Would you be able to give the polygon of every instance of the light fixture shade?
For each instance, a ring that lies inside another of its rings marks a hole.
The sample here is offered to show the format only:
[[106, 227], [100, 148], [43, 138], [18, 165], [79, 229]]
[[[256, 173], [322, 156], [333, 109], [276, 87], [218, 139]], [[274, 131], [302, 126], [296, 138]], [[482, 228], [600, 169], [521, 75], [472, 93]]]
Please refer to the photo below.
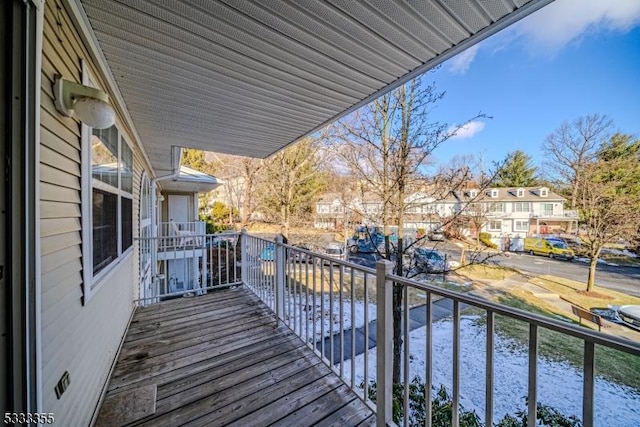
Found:
[[101, 129], [107, 128], [115, 124], [115, 112], [109, 102], [108, 96], [104, 91], [63, 79], [61, 76], [56, 76], [54, 84], [55, 104], [57, 110], [66, 116], [71, 116], [75, 113], [78, 119], [92, 128]]
[[109, 103], [93, 98], [84, 97], [78, 99], [74, 104], [74, 110], [77, 118], [88, 126], [97, 129], [104, 129], [112, 126], [115, 122], [115, 112]]

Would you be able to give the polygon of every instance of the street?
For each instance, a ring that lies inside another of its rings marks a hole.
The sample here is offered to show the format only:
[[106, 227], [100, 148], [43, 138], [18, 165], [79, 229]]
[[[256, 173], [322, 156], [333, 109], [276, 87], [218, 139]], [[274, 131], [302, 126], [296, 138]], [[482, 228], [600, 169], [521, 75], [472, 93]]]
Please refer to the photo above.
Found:
[[[537, 275], [552, 275], [580, 282], [586, 283], [588, 275], [589, 264], [576, 261], [566, 261], [514, 252], [506, 254], [481, 253], [480, 259], [489, 256], [489, 262], [505, 267], [517, 269], [524, 274]], [[614, 266], [603, 264], [598, 264], [596, 272], [596, 285], [634, 296], [640, 297], [640, 267]], [[425, 247], [432, 247], [447, 255], [452, 261], [459, 261], [461, 248], [449, 242], [425, 242]], [[349, 261], [369, 267], [375, 267], [375, 254], [349, 254]]]
[[[549, 274], [560, 277], [586, 283], [588, 275], [589, 264], [575, 261], [563, 261], [539, 256], [517, 253], [510, 253], [506, 255], [499, 255], [492, 259], [499, 265], [515, 268], [526, 274], [538, 275]], [[598, 264], [596, 272], [596, 285], [627, 294], [640, 297], [640, 268], [636, 267], [616, 266], [611, 266], [604, 264]]]

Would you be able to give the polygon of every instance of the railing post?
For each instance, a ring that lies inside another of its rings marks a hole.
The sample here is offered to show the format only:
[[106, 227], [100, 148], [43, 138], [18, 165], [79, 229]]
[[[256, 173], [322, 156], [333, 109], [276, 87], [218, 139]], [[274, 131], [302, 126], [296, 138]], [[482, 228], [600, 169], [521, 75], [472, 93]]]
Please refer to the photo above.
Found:
[[242, 228], [240, 236], [241, 266], [241, 276], [240, 280], [243, 285], [248, 285], [248, 258], [247, 254], [248, 248], [248, 236], [245, 228]]
[[283, 245], [283, 239], [281, 235], [276, 237], [275, 244], [274, 258], [275, 268], [275, 293], [276, 301], [275, 303], [276, 315], [279, 321], [277, 326], [281, 326], [281, 321], [284, 321], [284, 304], [285, 276], [285, 249]]
[[392, 402], [392, 395], [393, 385], [392, 380], [393, 354], [392, 350], [393, 342], [393, 320], [392, 315], [393, 286], [391, 281], [387, 281], [386, 277], [393, 272], [393, 263], [387, 260], [381, 260], [376, 263], [376, 276], [377, 332], [376, 336], [377, 346], [376, 390], [377, 426], [382, 427], [393, 421]]

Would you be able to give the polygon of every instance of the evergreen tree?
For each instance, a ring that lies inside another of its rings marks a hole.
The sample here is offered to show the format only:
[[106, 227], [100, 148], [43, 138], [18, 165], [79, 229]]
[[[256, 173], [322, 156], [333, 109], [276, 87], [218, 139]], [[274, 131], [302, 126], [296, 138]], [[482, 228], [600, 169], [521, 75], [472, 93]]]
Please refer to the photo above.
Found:
[[536, 166], [532, 165], [532, 157], [520, 150], [517, 150], [508, 154], [502, 167], [497, 172], [493, 185], [500, 187], [525, 187], [536, 186], [538, 182]]
[[317, 195], [323, 188], [322, 175], [318, 166], [317, 141], [310, 138], [306, 138], [266, 159], [261, 175], [260, 187], [256, 193], [260, 194], [263, 207], [266, 215], [270, 216], [280, 224], [282, 234], [287, 238], [292, 224], [308, 219], [312, 212], [312, 205]]

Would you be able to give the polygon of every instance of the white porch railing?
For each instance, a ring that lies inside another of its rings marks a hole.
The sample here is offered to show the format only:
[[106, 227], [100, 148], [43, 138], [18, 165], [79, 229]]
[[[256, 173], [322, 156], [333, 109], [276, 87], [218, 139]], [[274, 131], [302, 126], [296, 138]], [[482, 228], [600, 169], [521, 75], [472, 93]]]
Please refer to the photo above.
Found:
[[[493, 303], [481, 298], [392, 275], [392, 263], [379, 260], [375, 270], [310, 252], [291, 246], [254, 237], [244, 234], [242, 240], [242, 281], [274, 311], [281, 323], [292, 330], [311, 348], [366, 402], [377, 412], [378, 425], [393, 425], [392, 402], [393, 329], [392, 288], [399, 286], [403, 294], [401, 311], [402, 339], [401, 383], [410, 384], [410, 363], [415, 357], [415, 348], [411, 347], [410, 333], [418, 317], [424, 319], [424, 340], [419, 347], [426, 355], [423, 372], [425, 389], [431, 391], [434, 359], [445, 357], [451, 358], [452, 379], [452, 426], [458, 426], [461, 395], [461, 309], [471, 307], [486, 320], [486, 335], [484, 347], [469, 349], [479, 357], [486, 357], [484, 372], [477, 373], [485, 383], [485, 426], [494, 426], [495, 376], [496, 316], [502, 316], [510, 322], [525, 322], [528, 330], [527, 361], [527, 426], [536, 426], [540, 356], [539, 351], [540, 331], [547, 330], [580, 341], [583, 349], [582, 426], [595, 427], [595, 347], [602, 346], [640, 358], [640, 344], [603, 334], [572, 324]], [[452, 354], [434, 354], [433, 329], [436, 315], [442, 316], [443, 307], [448, 307], [447, 315], [453, 326]], [[410, 423], [409, 387], [405, 387], [402, 400], [403, 426]], [[366, 345], [359, 364], [354, 361], [359, 336], [364, 338]], [[431, 425], [431, 394], [425, 399], [426, 409], [424, 425]], [[376, 382], [376, 403], [371, 400], [368, 379]], [[372, 337], [375, 338], [375, 356], [369, 352]], [[558, 378], [558, 393], [565, 392], [561, 386], [562, 379]]]
[[[200, 235], [192, 242], [177, 247], [155, 240], [158, 277], [172, 270], [166, 263], [179, 259], [198, 259], [198, 267], [192, 276], [193, 288], [179, 292], [167, 292], [167, 287], [158, 287], [158, 294], [145, 298], [142, 304], [189, 293], [199, 294], [215, 288], [242, 284], [252, 290], [275, 313], [280, 325], [292, 330], [364, 401], [376, 411], [379, 425], [393, 425], [392, 403], [393, 327], [392, 288], [397, 285], [403, 294], [400, 316], [402, 326], [401, 365], [401, 383], [409, 385], [412, 362], [419, 353], [424, 355], [422, 377], [429, 395], [425, 399], [426, 411], [424, 425], [431, 425], [431, 388], [435, 361], [448, 357], [452, 374], [452, 414], [451, 425], [458, 426], [461, 395], [461, 354], [467, 350], [485, 359], [484, 372], [475, 372], [473, 380], [484, 382], [484, 424], [491, 427], [496, 421], [493, 416], [496, 399], [496, 332], [496, 316], [501, 316], [511, 322], [523, 322], [529, 332], [525, 355], [527, 362], [528, 426], [535, 427], [540, 376], [538, 367], [541, 361], [539, 351], [540, 331], [546, 330], [580, 342], [583, 351], [582, 422], [585, 427], [596, 426], [595, 392], [596, 346], [609, 348], [640, 358], [640, 345], [557, 320], [496, 304], [480, 298], [393, 275], [391, 263], [379, 261], [374, 269], [339, 260], [285, 244], [240, 233]], [[486, 336], [480, 348], [465, 349], [461, 340], [461, 310], [471, 306], [485, 321]], [[434, 353], [434, 326], [443, 316], [451, 321], [452, 329], [452, 353]], [[404, 425], [409, 425], [411, 413], [409, 387], [405, 387], [401, 403]], [[419, 346], [410, 335], [417, 321], [424, 330]], [[369, 381], [376, 381], [376, 390], [374, 395]], [[512, 368], [501, 364], [499, 370]], [[557, 393], [566, 392], [559, 385]]]
[[[239, 233], [204, 234], [204, 222], [196, 223], [163, 223], [161, 228], [163, 232], [156, 237], [138, 238], [140, 250], [150, 250], [151, 274], [142, 276], [147, 282], [139, 284], [141, 290], [138, 304], [145, 305], [188, 294], [202, 294], [212, 289], [241, 284], [240, 267], [240, 250], [238, 244]], [[148, 259], [148, 256], [141, 256], [140, 259]]]

